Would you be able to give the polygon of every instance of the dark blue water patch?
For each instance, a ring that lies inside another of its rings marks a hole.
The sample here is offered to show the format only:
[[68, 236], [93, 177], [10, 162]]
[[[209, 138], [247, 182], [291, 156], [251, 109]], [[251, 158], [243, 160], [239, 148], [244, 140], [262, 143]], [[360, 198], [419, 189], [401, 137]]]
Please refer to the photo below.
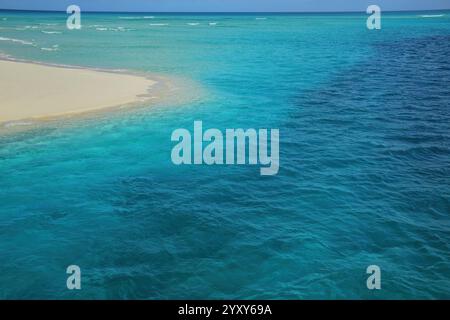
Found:
[[[334, 207], [345, 208], [339, 212], [349, 226], [344, 230], [360, 230], [359, 236], [347, 236], [358, 246], [340, 246], [347, 255], [361, 255], [360, 260], [371, 254], [378, 255], [385, 263], [390, 259], [391, 276], [390, 285], [401, 292], [408, 288], [409, 292], [417, 297], [434, 297], [449, 298], [448, 286], [441, 287], [442, 282], [448, 283], [449, 265], [450, 224], [449, 218], [450, 210], [450, 140], [450, 61], [450, 36], [434, 36], [401, 41], [376, 43], [373, 47], [373, 54], [365, 62], [345, 71], [319, 87], [301, 94], [293, 101], [290, 120], [286, 123], [289, 146], [286, 157], [304, 164], [302, 172], [293, 170], [300, 181], [307, 179], [312, 183], [320, 181], [321, 188], [328, 189], [346, 190], [352, 197], [329, 197], [334, 203]], [[335, 237], [336, 243], [342, 243], [343, 236], [340, 229], [332, 227], [327, 231]], [[328, 219], [338, 219], [331, 212]]]

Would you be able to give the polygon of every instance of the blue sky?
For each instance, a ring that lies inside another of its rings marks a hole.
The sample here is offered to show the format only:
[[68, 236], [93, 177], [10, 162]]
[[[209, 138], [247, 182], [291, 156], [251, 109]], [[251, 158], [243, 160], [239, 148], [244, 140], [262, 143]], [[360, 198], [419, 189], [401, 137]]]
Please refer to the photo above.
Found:
[[257, 12], [266, 11], [270, 12], [279, 11], [365, 11], [368, 5], [373, 4], [378, 4], [384, 11], [395, 10], [421, 10], [450, 9], [450, 0], [335, 0], [0, 0], [0, 9], [50, 10], [56, 10], [65, 11], [68, 5], [73, 4], [79, 5], [83, 11], [122, 11], [173, 12], [246, 12], [253, 11]]

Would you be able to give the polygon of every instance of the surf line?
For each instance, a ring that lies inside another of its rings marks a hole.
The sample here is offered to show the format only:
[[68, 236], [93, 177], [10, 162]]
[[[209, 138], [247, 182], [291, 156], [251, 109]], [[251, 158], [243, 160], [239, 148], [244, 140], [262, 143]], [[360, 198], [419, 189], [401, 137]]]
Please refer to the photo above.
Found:
[[[264, 176], [270, 176], [278, 174], [279, 170], [279, 129], [246, 129], [226, 129], [224, 134], [218, 129], [209, 129], [203, 132], [203, 125], [202, 121], [194, 121], [194, 126], [193, 139], [190, 130], [182, 128], [174, 130], [171, 136], [171, 142], [179, 142], [172, 148], [171, 157], [173, 164], [178, 165], [199, 165], [203, 164], [210, 165], [257, 165], [261, 165], [260, 174]], [[270, 130], [270, 140], [267, 138]], [[203, 142], [208, 143], [204, 148]], [[269, 153], [269, 142], [270, 144], [270, 156]]]

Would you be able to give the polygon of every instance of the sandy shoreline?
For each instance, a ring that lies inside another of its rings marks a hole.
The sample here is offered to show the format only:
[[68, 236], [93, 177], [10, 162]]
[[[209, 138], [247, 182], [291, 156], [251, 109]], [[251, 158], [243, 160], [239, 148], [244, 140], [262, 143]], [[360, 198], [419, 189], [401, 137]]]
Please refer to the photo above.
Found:
[[150, 99], [156, 88], [158, 81], [144, 76], [110, 72], [71, 67], [60, 67], [31, 63], [4, 60], [0, 60], [0, 123], [30, 119], [39, 119], [99, 110], [123, 105], [134, 104]]

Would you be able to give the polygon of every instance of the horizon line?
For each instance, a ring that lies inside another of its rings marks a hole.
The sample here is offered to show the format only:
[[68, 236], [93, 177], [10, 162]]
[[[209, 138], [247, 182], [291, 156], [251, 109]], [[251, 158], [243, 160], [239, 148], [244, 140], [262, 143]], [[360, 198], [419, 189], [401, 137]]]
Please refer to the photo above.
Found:
[[[100, 11], [82, 10], [82, 12], [87, 13], [113, 13], [136, 14], [203, 14], [298, 14], [307, 13], [329, 13], [327, 14], [336, 13], [366, 13], [366, 10], [340, 11]], [[0, 8], [0, 11], [27, 12], [62, 13], [66, 13], [66, 10], [48, 10], [26, 9], [4, 9]], [[450, 11], [450, 8], [443, 8], [441, 9], [433, 9], [399, 10], [386, 10], [381, 12], [389, 13], [410, 12], [420, 12], [443, 11]]]

